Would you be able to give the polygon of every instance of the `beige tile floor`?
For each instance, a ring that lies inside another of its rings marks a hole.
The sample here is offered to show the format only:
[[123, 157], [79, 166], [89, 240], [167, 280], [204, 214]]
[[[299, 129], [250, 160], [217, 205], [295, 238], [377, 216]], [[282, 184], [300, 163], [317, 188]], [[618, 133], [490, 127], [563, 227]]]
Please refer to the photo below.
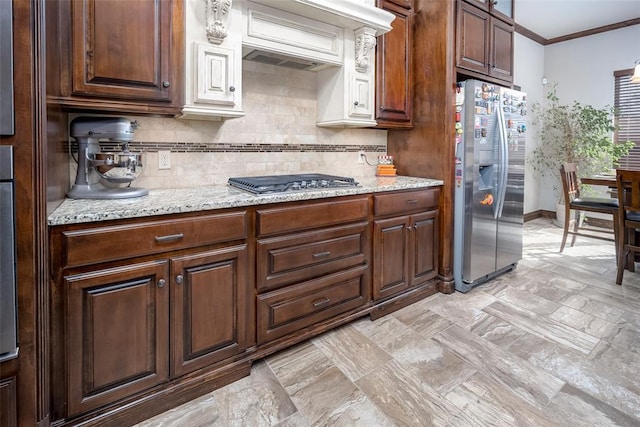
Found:
[[640, 273], [626, 273], [622, 287], [615, 285], [614, 244], [579, 237], [574, 247], [558, 253], [561, 231], [544, 218], [525, 224], [524, 257], [517, 269], [469, 292], [449, 295], [437, 294], [376, 321], [364, 318], [255, 363], [248, 377], [139, 424], [143, 426], [543, 426], [640, 426]]

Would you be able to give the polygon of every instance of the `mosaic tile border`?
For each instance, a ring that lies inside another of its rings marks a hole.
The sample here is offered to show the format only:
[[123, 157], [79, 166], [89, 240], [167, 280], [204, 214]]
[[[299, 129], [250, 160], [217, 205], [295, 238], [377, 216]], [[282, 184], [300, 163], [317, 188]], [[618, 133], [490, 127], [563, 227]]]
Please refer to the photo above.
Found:
[[[386, 153], [386, 146], [382, 145], [346, 145], [324, 144], [245, 144], [223, 143], [199, 143], [165, 142], [156, 143], [150, 142], [134, 142], [129, 143], [129, 149], [133, 152], [156, 152], [160, 150], [165, 150], [178, 153], [183, 152], [242, 153], [267, 152], [356, 152], [361, 151]], [[104, 142], [99, 142], [103, 151], [120, 151], [119, 144]], [[73, 147], [75, 150], [75, 143]]]

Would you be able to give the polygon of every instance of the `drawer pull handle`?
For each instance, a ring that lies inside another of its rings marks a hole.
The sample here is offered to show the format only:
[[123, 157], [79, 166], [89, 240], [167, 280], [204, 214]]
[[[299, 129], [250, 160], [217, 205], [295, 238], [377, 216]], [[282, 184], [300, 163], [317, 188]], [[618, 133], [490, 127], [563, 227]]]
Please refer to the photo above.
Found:
[[330, 256], [330, 251], [325, 251], [327, 252], [314, 253], [313, 256], [314, 259], [325, 258], [329, 256]]
[[178, 240], [183, 238], [185, 234], [181, 233], [171, 235], [163, 236], [157, 236], [155, 237], [155, 241], [159, 243], [165, 243]]
[[319, 307], [324, 305], [330, 302], [330, 299], [326, 297], [324, 297], [312, 302], [312, 305], [315, 307]]
[[407, 200], [406, 203], [409, 204], [417, 204], [418, 202], [418, 200], [416, 199], [410, 199], [412, 200]]

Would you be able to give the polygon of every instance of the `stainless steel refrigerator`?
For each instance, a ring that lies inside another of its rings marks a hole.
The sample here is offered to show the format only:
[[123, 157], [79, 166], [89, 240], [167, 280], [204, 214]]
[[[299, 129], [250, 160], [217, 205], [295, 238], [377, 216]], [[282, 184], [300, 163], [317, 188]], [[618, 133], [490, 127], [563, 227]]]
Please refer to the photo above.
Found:
[[515, 268], [522, 257], [522, 242], [526, 122], [527, 102], [524, 93], [477, 80], [469, 80], [458, 83], [456, 91], [456, 153], [454, 213], [454, 273], [455, 289], [466, 293], [473, 287]]

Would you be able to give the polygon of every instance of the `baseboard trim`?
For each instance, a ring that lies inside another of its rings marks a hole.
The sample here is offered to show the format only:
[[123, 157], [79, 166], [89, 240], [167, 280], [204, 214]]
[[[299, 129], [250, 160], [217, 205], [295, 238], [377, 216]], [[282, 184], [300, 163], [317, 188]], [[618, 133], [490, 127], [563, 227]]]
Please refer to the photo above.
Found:
[[539, 218], [541, 218], [556, 219], [556, 215], [554, 211], [542, 210], [538, 210], [528, 213], [527, 212], [524, 216], [524, 222], [526, 222]]
[[[537, 210], [524, 215], [524, 223], [539, 218], [556, 219], [556, 214], [554, 211], [542, 210]], [[600, 228], [609, 229], [613, 229], [613, 221], [608, 219], [599, 218], [593, 217], [589, 217], [588, 214], [586, 220], [589, 226]]]

